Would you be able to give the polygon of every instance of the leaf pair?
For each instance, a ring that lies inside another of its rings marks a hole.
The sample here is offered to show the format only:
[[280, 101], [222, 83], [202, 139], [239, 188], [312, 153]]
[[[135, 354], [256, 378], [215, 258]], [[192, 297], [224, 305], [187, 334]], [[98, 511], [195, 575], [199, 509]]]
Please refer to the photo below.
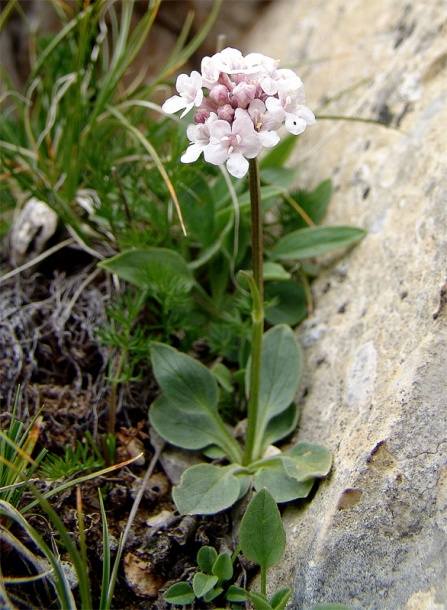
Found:
[[[152, 363], [155, 376], [163, 393], [152, 405], [150, 411], [151, 423], [160, 435], [172, 444], [187, 449], [202, 449], [210, 445], [218, 445], [232, 462], [241, 463], [242, 457], [240, 448], [224, 424], [218, 412], [218, 387], [214, 376], [203, 364], [167, 345], [154, 342], [151, 348]], [[281, 439], [294, 429], [297, 419], [297, 409], [292, 403], [301, 375], [301, 351], [292, 331], [287, 325], [278, 325], [266, 333], [263, 340], [260, 396], [254, 454], [260, 457], [267, 446]], [[246, 374], [249, 379], [249, 367]]]

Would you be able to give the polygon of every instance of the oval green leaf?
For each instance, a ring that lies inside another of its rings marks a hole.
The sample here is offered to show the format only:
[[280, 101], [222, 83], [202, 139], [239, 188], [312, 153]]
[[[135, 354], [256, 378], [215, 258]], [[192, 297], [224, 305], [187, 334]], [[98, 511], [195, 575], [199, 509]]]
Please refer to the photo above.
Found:
[[193, 590], [196, 597], [199, 598], [203, 597], [218, 583], [218, 577], [199, 572], [194, 575], [193, 580]]
[[282, 455], [283, 462], [286, 473], [291, 477], [301, 482], [318, 477], [324, 477], [329, 473], [332, 463], [332, 455], [330, 451], [322, 446], [304, 442], [295, 445], [293, 448]]
[[267, 447], [277, 441], [282, 439], [295, 430], [298, 420], [299, 410], [296, 404], [292, 403], [286, 410], [271, 419], [268, 423], [263, 435], [262, 452]]
[[285, 587], [276, 591], [270, 600], [270, 603], [273, 609], [274, 610], [284, 610], [287, 604], [292, 592], [291, 588]]
[[263, 571], [279, 562], [284, 552], [286, 543], [286, 536], [278, 508], [274, 499], [267, 489], [261, 489], [254, 497], [249, 504], [242, 519], [239, 534], [239, 542], [243, 553], [252, 561], [258, 564]]
[[271, 256], [271, 260], [283, 260], [287, 259], [300, 260], [315, 257], [341, 248], [350, 246], [360, 241], [367, 233], [363, 230], [358, 228], [347, 226], [327, 226], [323, 227], [307, 227], [293, 232], [281, 238], [273, 249]]
[[250, 591], [248, 594], [248, 596], [252, 603], [255, 610], [273, 610], [272, 606], [268, 601], [265, 596], [259, 593]]
[[276, 302], [272, 305], [267, 305], [265, 312], [265, 317], [268, 322], [273, 325], [278, 324], [287, 324], [293, 327], [306, 318], [308, 312], [307, 297], [304, 289], [300, 284], [290, 281], [283, 281], [265, 285], [265, 296], [266, 300], [275, 300]]
[[202, 363], [183, 353], [178, 352], [175, 348], [161, 343], [153, 342], [151, 346], [151, 358], [154, 374], [158, 383], [165, 394], [169, 398], [179, 407], [189, 411], [202, 412], [204, 408], [216, 409], [218, 400], [218, 391], [217, 384], [212, 374]]
[[[293, 401], [300, 379], [302, 358], [301, 349], [291, 328], [286, 325], [277, 325], [268, 331], [263, 338], [262, 353], [261, 376], [256, 437], [253, 455], [259, 457], [262, 453], [264, 433], [270, 420], [287, 409]], [[247, 367], [246, 388], [249, 388], [249, 367]]]
[[216, 445], [225, 452], [227, 438], [222, 438], [220, 429], [216, 422], [206, 409], [187, 411], [183, 406], [179, 406], [173, 401], [162, 395], [157, 398], [151, 406], [149, 414], [151, 424], [160, 436], [170, 443], [178, 447], [191, 450], [202, 449], [210, 445]]
[[217, 558], [214, 564], [212, 569], [212, 573], [217, 577], [220, 583], [231, 579], [233, 575], [233, 566], [230, 555], [226, 552], [222, 552]]
[[195, 595], [191, 586], [187, 583], [180, 582], [173, 585], [168, 589], [164, 595], [164, 600], [170, 604], [187, 605], [192, 603], [195, 599]]
[[235, 466], [220, 467], [209, 464], [199, 464], [189, 468], [183, 473], [179, 486], [173, 488], [173, 498], [178, 510], [182, 514], [214, 514], [228, 508], [234, 504], [238, 498], [241, 484], [239, 478], [234, 475]]
[[228, 589], [225, 597], [229, 602], [238, 603], [244, 603], [248, 597], [248, 593], [244, 589], [240, 587], [235, 585], [231, 585]]
[[197, 556], [197, 562], [199, 567], [204, 573], [208, 574], [212, 574], [213, 566], [218, 556], [217, 552], [215, 548], [210, 546], [204, 546], [199, 549]]
[[194, 280], [191, 272], [188, 267], [186, 262], [180, 254], [173, 250], [166, 248], [139, 248], [123, 252], [105, 261], [98, 263], [98, 266], [137, 286], [144, 288], [150, 287], [154, 282], [154, 280], [159, 281], [160, 273], [163, 271], [184, 282], [185, 290], [190, 290], [194, 284]]
[[269, 261], [264, 262], [263, 269], [263, 276], [265, 281], [275, 281], [273, 280], [282, 281], [291, 279], [291, 274], [280, 264]]

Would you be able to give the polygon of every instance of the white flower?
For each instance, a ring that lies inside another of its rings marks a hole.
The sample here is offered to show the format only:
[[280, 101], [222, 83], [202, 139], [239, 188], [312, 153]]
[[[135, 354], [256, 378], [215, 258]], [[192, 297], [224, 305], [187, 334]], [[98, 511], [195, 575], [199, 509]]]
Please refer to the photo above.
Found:
[[218, 120], [213, 123], [210, 128], [210, 141], [204, 152], [205, 161], [216, 165], [220, 165], [226, 162], [229, 173], [237, 178], [241, 178], [247, 173], [249, 166], [247, 159], [256, 157], [259, 153], [262, 147], [262, 141], [257, 132], [255, 131], [252, 120], [247, 116], [243, 116], [235, 119], [231, 126], [227, 121]]
[[238, 108], [235, 113], [235, 117], [239, 118], [245, 115], [249, 116], [253, 122], [254, 127], [262, 141], [262, 145], [266, 147], [273, 147], [280, 141], [280, 137], [276, 130], [281, 126], [281, 121], [278, 121], [275, 115], [267, 111], [264, 103], [260, 99], [256, 99], [251, 102], [246, 110]]
[[187, 125], [187, 136], [192, 143], [181, 157], [181, 161], [184, 163], [190, 163], [196, 161], [209, 143], [210, 141], [210, 128], [213, 123], [219, 119], [215, 113], [211, 113], [208, 119], [203, 123]]
[[288, 131], [294, 135], [298, 135], [304, 131], [308, 125], [312, 125], [316, 123], [316, 119], [314, 113], [307, 107], [303, 105], [298, 105], [294, 113], [286, 113], [285, 127]]
[[219, 79], [220, 71], [218, 63], [218, 59], [217, 54], [211, 57], [207, 56], [203, 58], [201, 62], [202, 84], [210, 90], [214, 85], [218, 83]]
[[245, 73], [246, 65], [245, 60], [242, 54], [239, 50], [229, 47], [214, 55], [213, 57], [220, 71], [228, 74]]
[[286, 94], [282, 91], [278, 92], [279, 97], [268, 97], [265, 102], [267, 110], [273, 114], [279, 121], [284, 121], [286, 129], [294, 135], [298, 135], [304, 131], [307, 125], [316, 123], [315, 117], [312, 111], [298, 102], [303, 100], [300, 90], [292, 96]]
[[290, 95], [297, 94], [301, 94], [304, 100], [304, 93], [302, 81], [299, 76], [289, 69], [277, 69], [274, 67], [265, 77], [261, 79], [260, 86], [267, 95], [274, 95], [281, 91]]
[[181, 117], [185, 116], [194, 106], [199, 107], [203, 101], [202, 77], [197, 71], [193, 71], [190, 76], [183, 74], [179, 75], [176, 82], [176, 89], [180, 95], [174, 96], [165, 101], [162, 107], [163, 111], [169, 114], [172, 114], [182, 109], [185, 109], [181, 116]]

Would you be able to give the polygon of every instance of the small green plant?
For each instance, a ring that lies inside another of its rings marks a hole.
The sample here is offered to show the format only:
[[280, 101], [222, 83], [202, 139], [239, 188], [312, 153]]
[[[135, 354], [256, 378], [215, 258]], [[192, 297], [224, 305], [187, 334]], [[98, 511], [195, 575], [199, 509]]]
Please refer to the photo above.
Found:
[[[291, 593], [291, 588], [283, 588], [274, 593], [269, 600], [266, 595], [266, 580], [267, 570], [280, 561], [285, 549], [286, 538], [280, 514], [274, 499], [266, 489], [262, 489], [254, 497], [249, 504], [242, 520], [239, 532], [239, 546], [232, 559], [227, 552], [218, 554], [213, 547], [205, 546], [200, 549], [197, 556], [197, 561], [200, 571], [194, 575], [192, 583], [176, 583], [169, 588], [164, 597], [168, 603], [185, 605], [190, 604], [196, 599], [210, 602], [220, 597], [233, 604], [244, 604], [247, 600], [251, 601], [257, 610], [284, 610]], [[234, 574], [233, 565], [241, 551], [250, 560], [259, 565], [261, 573], [261, 592], [253, 592], [231, 583]]]
[[[280, 561], [284, 553], [286, 545], [286, 535], [276, 501], [265, 487], [257, 492], [248, 505], [240, 525], [239, 534], [239, 545], [232, 557], [226, 552], [218, 554], [214, 548], [207, 546], [201, 547], [197, 555], [197, 563], [200, 570], [194, 574], [191, 584], [186, 582], [175, 583], [166, 591], [164, 598], [168, 603], [176, 605], [188, 605], [196, 601], [204, 603], [223, 601], [226, 608], [241, 608], [249, 600], [256, 610], [285, 610], [292, 593], [291, 587], [284, 587], [267, 596], [267, 571]], [[234, 564], [241, 552], [251, 561], [259, 566], [261, 591], [252, 591], [231, 582], [234, 578]], [[348, 606], [340, 604], [321, 604], [313, 607], [313, 610], [350, 610]]]
[[105, 461], [92, 437], [90, 432], [86, 430], [84, 442], [77, 441], [75, 449], [67, 447], [63, 456], [59, 456], [48, 452], [40, 464], [38, 473], [40, 477], [46, 480], [52, 480], [65, 479], [89, 470], [100, 469], [104, 467]]
[[[190, 467], [183, 475], [180, 485], [174, 488], [173, 496], [180, 513], [211, 514], [229, 507], [248, 491], [251, 484], [258, 490], [267, 487], [277, 502], [286, 502], [307, 496], [316, 478], [327, 475], [331, 465], [330, 451], [316, 445], [301, 442], [285, 453], [278, 451], [273, 455], [263, 457], [268, 447], [291, 433], [297, 424], [298, 408], [293, 401], [301, 374], [301, 352], [291, 329], [285, 325], [277, 325], [268, 331], [263, 338], [258, 415], [252, 455], [246, 462], [243, 449], [220, 416], [218, 409], [218, 385], [212, 372], [200, 362], [170, 346], [154, 342], [150, 350], [154, 373], [163, 393], [153, 404], [150, 410], [150, 421], [159, 434], [174, 445], [193, 450], [201, 449], [208, 452], [212, 446], [230, 461], [229, 465], [201, 464]], [[250, 363], [246, 373], [246, 387], [249, 387]]]

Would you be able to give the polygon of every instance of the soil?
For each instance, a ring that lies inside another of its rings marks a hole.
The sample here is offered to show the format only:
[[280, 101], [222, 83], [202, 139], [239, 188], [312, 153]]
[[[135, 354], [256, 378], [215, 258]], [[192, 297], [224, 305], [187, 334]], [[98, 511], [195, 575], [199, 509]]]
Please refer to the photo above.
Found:
[[[105, 272], [97, 273], [95, 262], [74, 246], [66, 248], [26, 275], [18, 274], [3, 283], [0, 289], [0, 424], [3, 430], [7, 428], [16, 402], [16, 419], [27, 424], [40, 412], [42, 425], [33, 456], [43, 448], [62, 457], [67, 447], [75, 448], [78, 441], [84, 441], [87, 430], [97, 440], [106, 432], [111, 388], [107, 370], [114, 356], [110, 348], [97, 343], [97, 329], [104, 321], [106, 305], [120, 289]], [[195, 558], [201, 545], [212, 545], [219, 551], [234, 551], [234, 514], [228, 511], [209, 518], [182, 516], [177, 513], [171, 499], [171, 482], [158, 462], [144, 494], [126, 543], [115, 592], [113, 608], [135, 609], [150, 608], [159, 610], [170, 607], [163, 599], [163, 592], [174, 582], [191, 580], [197, 568]], [[154, 452], [148, 429], [148, 407], [159, 391], [148, 366], [143, 362], [138, 371], [138, 381], [119, 385], [117, 401], [117, 462], [144, 452], [144, 459], [81, 485], [81, 493], [88, 551], [88, 562], [94, 602], [99, 600], [102, 567], [102, 527], [97, 491], [102, 493], [106, 510], [112, 546], [116, 544], [127, 523], [133, 503]], [[22, 601], [16, 605], [21, 608], [57, 608], [51, 588], [36, 584], [7, 587], [8, 594], [17, 594]], [[76, 512], [76, 488], [71, 488], [50, 500], [75, 541], [79, 538]], [[14, 550], [2, 548], [2, 576], [24, 576], [31, 568]], [[58, 536], [47, 517], [38, 511], [27, 517], [48, 543], [59, 548], [62, 560], [68, 560], [58, 542]], [[254, 574], [253, 566], [237, 563], [237, 583], [242, 584]], [[52, 482], [42, 482], [41, 490], [45, 491]], [[32, 548], [31, 543], [24, 538], [24, 543]], [[5, 251], [2, 262], [7, 264]]]

